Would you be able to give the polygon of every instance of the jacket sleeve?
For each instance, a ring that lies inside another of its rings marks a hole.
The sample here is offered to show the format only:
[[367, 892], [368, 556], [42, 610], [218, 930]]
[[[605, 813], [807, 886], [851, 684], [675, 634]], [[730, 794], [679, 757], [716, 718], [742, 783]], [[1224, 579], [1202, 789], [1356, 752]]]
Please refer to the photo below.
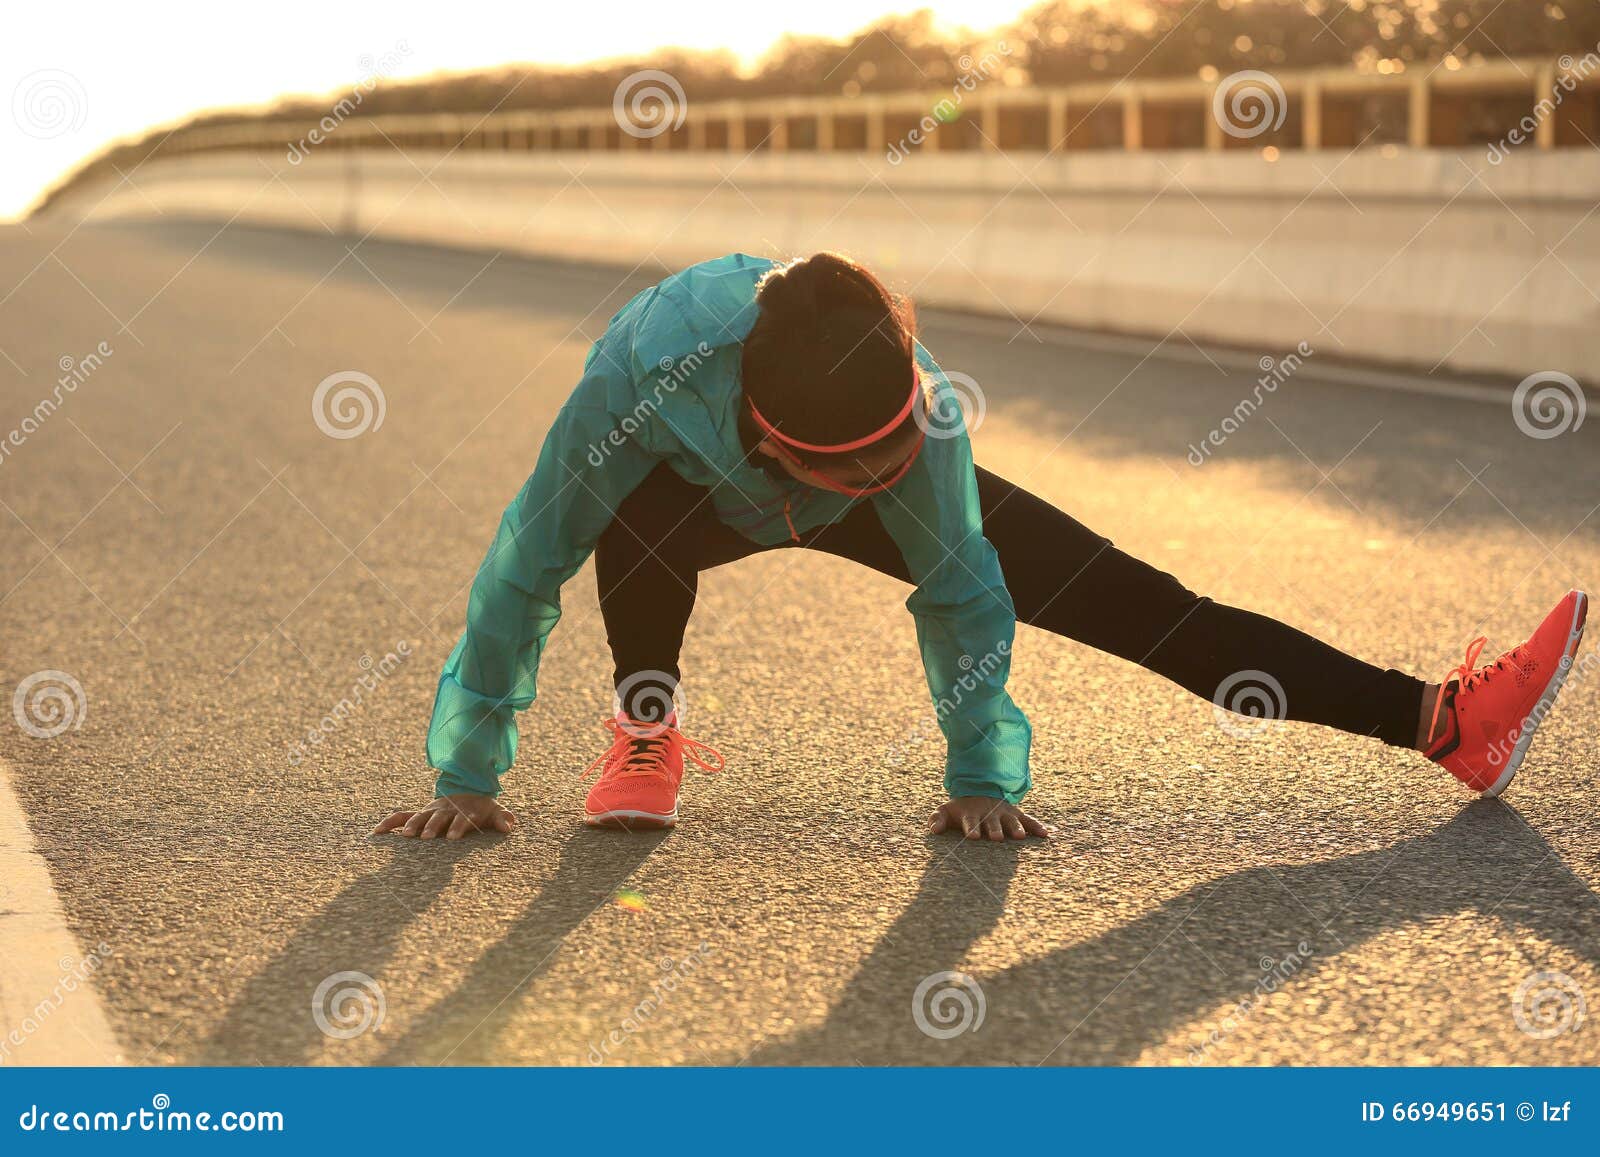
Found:
[[[872, 499], [881, 521], [901, 550], [916, 588], [905, 604], [914, 616], [923, 664], [937, 720], [947, 742], [945, 785], [952, 796], [977, 795], [1019, 802], [1029, 789], [1030, 724], [1006, 691], [1016, 614], [995, 551], [983, 534], [970, 441], [962, 423], [932, 425], [916, 465], [894, 488]], [[919, 346], [919, 356], [943, 402], [941, 413], [960, 411], [942, 374]]]
[[636, 402], [628, 368], [626, 336], [614, 326], [591, 351], [583, 378], [546, 436], [535, 470], [502, 515], [495, 538], [472, 583], [463, 633], [442, 670], [427, 739], [427, 761], [439, 771], [436, 795], [464, 792], [499, 795], [499, 778], [514, 762], [518, 737], [515, 715], [535, 701], [538, 668], [545, 642], [561, 615], [560, 588], [587, 560], [622, 500], [643, 480], [657, 461], [640, 426], [651, 419]]

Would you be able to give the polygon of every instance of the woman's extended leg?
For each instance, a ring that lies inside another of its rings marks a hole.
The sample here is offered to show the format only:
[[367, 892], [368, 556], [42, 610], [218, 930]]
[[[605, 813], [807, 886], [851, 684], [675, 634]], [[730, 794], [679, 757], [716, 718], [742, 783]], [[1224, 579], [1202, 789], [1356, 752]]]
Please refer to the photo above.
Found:
[[1205, 699], [1227, 698], [1227, 683], [1264, 673], [1281, 689], [1281, 717], [1322, 724], [1405, 747], [1417, 747], [1419, 714], [1426, 684], [1400, 671], [1375, 668], [1277, 620], [1198, 596], [1169, 574], [1127, 554], [1042, 499], [981, 468], [976, 473], [986, 536], [996, 549], [1019, 620], [1085, 643], [1161, 674]]

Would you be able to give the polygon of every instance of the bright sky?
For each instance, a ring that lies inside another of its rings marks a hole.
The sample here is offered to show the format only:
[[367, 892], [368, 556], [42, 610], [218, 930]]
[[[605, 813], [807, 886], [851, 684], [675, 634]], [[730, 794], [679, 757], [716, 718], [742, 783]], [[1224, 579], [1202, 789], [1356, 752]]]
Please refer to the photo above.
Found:
[[661, 46], [732, 50], [747, 62], [759, 56], [785, 33], [842, 37], [885, 15], [932, 8], [944, 24], [987, 29], [1006, 22], [1031, 5], [1019, 0], [822, 0], [779, 5], [756, 0], [451, 0], [364, 2], [281, 0], [244, 6], [189, 0], [35, 0], [8, 5], [0, 48], [0, 92], [9, 98], [9, 114], [0, 117], [0, 221], [17, 216], [52, 182], [106, 144], [206, 108], [260, 104], [288, 94], [323, 94], [345, 89], [370, 74], [375, 60], [398, 59], [390, 77], [412, 77], [520, 62], [563, 64], [648, 53]]

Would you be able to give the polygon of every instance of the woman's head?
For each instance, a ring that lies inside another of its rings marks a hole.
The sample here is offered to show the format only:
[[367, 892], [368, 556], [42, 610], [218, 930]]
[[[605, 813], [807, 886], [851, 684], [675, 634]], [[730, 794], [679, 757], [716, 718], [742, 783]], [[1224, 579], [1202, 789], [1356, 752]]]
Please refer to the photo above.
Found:
[[757, 286], [758, 317], [742, 348], [742, 374], [745, 403], [741, 410], [741, 436], [765, 467], [786, 472], [805, 483], [840, 489], [872, 489], [897, 473], [919, 447], [923, 429], [914, 412], [922, 403], [914, 356], [914, 317], [909, 303], [891, 294], [876, 276], [847, 257], [826, 252], [770, 270]]

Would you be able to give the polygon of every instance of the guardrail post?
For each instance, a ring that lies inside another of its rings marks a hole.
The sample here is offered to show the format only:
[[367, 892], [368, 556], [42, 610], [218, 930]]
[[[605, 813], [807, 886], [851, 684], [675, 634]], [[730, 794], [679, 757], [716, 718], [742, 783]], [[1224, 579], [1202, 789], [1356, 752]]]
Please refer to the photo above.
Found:
[[1142, 103], [1139, 93], [1131, 90], [1125, 93], [1122, 106], [1123, 116], [1123, 148], [1127, 151], [1141, 151], [1143, 143], [1142, 122]]
[[835, 117], [833, 107], [831, 103], [817, 110], [816, 133], [817, 151], [822, 152], [832, 152], [835, 148]]
[[1047, 152], [1065, 151], [1067, 126], [1068, 102], [1065, 93], [1054, 92], [1049, 95], [1047, 106]]
[[1426, 75], [1413, 78], [1408, 88], [1408, 145], [1413, 148], [1424, 149], [1429, 147], [1430, 139], [1431, 111], [1430, 107], [1431, 89]]
[[727, 114], [727, 131], [728, 147], [730, 151], [741, 152], [746, 151], [746, 114], [742, 102], [734, 102]]
[[980, 106], [981, 126], [984, 138], [982, 147], [986, 151], [998, 151], [1000, 147], [1000, 103], [992, 97], [983, 101]]
[[[1536, 110], [1545, 99], [1553, 100], [1556, 90], [1556, 70], [1553, 62], [1547, 62], [1540, 65], [1536, 72], [1534, 82], [1534, 106]], [[1556, 119], [1553, 108], [1551, 113], [1538, 120], [1535, 135], [1536, 146], [1540, 151], [1554, 149], [1556, 141]]]
[[1221, 120], [1215, 113], [1217, 95], [1220, 90], [1220, 83], [1211, 86], [1204, 112], [1204, 146], [1207, 151], [1222, 151], [1225, 147], [1224, 132]]
[[886, 148], [885, 112], [881, 101], [873, 100], [868, 105], [866, 113], [866, 124], [867, 146], [869, 152], [883, 154]]
[[1322, 133], [1323, 121], [1322, 86], [1315, 80], [1308, 80], [1302, 89], [1302, 147], [1307, 150], [1316, 150], [1322, 148]]

